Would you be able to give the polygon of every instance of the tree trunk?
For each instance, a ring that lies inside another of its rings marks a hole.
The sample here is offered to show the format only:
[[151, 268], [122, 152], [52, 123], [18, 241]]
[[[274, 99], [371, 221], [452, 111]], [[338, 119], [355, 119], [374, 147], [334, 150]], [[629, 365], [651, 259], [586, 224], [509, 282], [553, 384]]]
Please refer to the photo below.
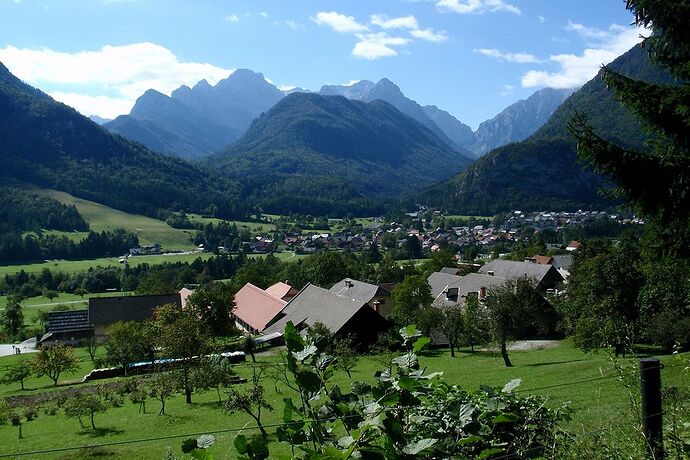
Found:
[[501, 343], [501, 354], [503, 358], [506, 367], [513, 367], [513, 366], [508, 355], [507, 347], [505, 342]]
[[185, 368], [184, 373], [184, 386], [186, 398], [186, 403], [188, 404], [192, 404], [192, 390], [189, 379], [189, 368]]
[[256, 362], [254, 351], [251, 351], [250, 353], [253, 363], [257, 363]]
[[19, 426], [18, 424], [18, 432], [19, 430], [18, 437], [19, 439], [23, 439], [22, 427], [21, 423]]
[[161, 401], [161, 408], [159, 412], [159, 415], [165, 415], [165, 399], [162, 398]]
[[94, 413], [92, 412], [90, 417], [91, 421], [91, 423], [92, 429], [96, 429], [94, 421]]
[[24, 380], [20, 380], [21, 390], [25, 390], [24, 385]]
[[453, 344], [451, 343], [449, 343], [451, 357], [455, 357], [455, 349]]

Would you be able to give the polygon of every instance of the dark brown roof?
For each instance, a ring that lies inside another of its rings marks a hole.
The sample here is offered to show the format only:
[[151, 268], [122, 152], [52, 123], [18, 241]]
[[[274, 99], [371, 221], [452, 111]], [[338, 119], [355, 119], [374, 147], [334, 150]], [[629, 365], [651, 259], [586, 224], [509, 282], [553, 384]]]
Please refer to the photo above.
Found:
[[174, 304], [181, 308], [181, 302], [179, 293], [167, 295], [131, 296], [90, 298], [88, 309], [89, 323], [93, 325], [106, 324], [111, 324], [121, 321], [143, 321], [151, 318], [156, 307], [168, 304]]

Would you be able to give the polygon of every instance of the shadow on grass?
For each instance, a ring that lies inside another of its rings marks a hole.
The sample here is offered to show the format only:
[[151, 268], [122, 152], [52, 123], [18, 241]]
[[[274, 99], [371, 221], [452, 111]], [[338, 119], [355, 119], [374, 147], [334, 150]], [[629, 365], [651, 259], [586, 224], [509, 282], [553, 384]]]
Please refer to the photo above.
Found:
[[92, 437], [100, 437], [108, 435], [116, 435], [123, 434], [125, 430], [122, 430], [110, 427], [98, 427], [95, 429], [85, 429], [79, 432], [80, 435]]
[[538, 367], [552, 365], [565, 364], [584, 361], [586, 360], [581, 358], [580, 359], [576, 359], [557, 361], [547, 362], [537, 363], [527, 364], [523, 366], [527, 367]]

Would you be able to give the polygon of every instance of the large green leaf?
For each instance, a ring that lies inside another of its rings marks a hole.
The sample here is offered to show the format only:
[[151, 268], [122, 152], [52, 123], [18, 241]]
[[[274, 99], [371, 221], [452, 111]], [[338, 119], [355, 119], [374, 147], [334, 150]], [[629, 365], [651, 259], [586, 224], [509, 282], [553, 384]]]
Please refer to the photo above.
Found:
[[439, 440], [432, 438], [426, 438], [409, 444], [403, 448], [403, 452], [410, 455], [416, 455], [430, 448], [436, 444]]

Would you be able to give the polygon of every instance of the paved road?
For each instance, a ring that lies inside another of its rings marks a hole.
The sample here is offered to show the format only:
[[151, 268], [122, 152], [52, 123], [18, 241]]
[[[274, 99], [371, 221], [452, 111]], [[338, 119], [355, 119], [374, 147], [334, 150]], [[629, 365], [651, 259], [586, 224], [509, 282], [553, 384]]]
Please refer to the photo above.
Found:
[[21, 353], [32, 353], [38, 351], [34, 348], [36, 340], [34, 339], [29, 339], [17, 345], [11, 344], [0, 344], [0, 356], [7, 356], [11, 355], [15, 353], [13, 346], [18, 347], [21, 351]]

